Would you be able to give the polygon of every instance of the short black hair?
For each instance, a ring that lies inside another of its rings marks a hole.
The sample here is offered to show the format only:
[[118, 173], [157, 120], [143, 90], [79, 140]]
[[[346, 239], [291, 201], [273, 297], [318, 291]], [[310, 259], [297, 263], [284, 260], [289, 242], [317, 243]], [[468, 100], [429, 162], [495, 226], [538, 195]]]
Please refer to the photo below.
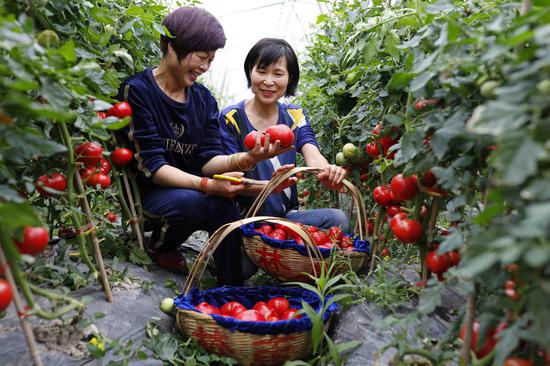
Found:
[[278, 61], [281, 57], [285, 57], [287, 62], [287, 68], [289, 75], [289, 80], [285, 95], [287, 97], [295, 94], [299, 79], [299, 74], [300, 74], [297, 56], [289, 43], [282, 39], [270, 38], [264, 38], [257, 42], [250, 50], [245, 59], [244, 68], [247, 80], [248, 87], [251, 87], [251, 75], [252, 69], [256, 66], [264, 68]]
[[196, 51], [210, 51], [225, 47], [226, 39], [223, 28], [220, 23], [212, 14], [205, 10], [200, 8], [189, 6], [185, 6], [177, 9], [168, 14], [162, 23], [168, 30], [172, 37], [161, 35], [160, 40], [160, 47], [164, 57], [167, 55], [169, 43], [171, 44], [176, 53], [178, 60], [182, 59], [189, 54]]

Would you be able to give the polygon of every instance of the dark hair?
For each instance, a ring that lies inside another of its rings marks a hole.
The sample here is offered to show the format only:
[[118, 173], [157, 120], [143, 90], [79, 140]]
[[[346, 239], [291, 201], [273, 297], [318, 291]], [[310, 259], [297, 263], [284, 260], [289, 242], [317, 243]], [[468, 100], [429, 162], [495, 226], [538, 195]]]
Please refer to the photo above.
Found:
[[278, 61], [281, 57], [285, 56], [287, 63], [287, 68], [289, 75], [289, 80], [285, 95], [287, 97], [295, 94], [299, 79], [299, 67], [297, 57], [289, 43], [282, 39], [268, 38], [264, 38], [257, 42], [251, 49], [247, 55], [245, 60], [244, 67], [248, 85], [248, 87], [251, 87], [251, 75], [252, 69], [256, 66], [264, 68]]
[[185, 6], [177, 9], [168, 14], [162, 23], [169, 31], [172, 37], [161, 35], [160, 42], [160, 47], [164, 57], [168, 51], [168, 45], [171, 44], [176, 53], [178, 60], [182, 59], [190, 53], [196, 51], [210, 51], [225, 47], [226, 39], [223, 28], [219, 22], [212, 14], [205, 10], [200, 8], [189, 6]]

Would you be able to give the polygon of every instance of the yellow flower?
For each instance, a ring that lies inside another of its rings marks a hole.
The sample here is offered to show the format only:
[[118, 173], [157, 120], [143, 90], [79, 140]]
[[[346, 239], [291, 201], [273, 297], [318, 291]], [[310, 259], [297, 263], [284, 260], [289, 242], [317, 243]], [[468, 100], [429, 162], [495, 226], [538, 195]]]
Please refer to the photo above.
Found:
[[95, 337], [94, 337], [89, 341], [89, 345], [90, 344], [94, 346], [95, 346], [100, 349], [103, 350], [105, 349], [104, 343], [99, 340]]

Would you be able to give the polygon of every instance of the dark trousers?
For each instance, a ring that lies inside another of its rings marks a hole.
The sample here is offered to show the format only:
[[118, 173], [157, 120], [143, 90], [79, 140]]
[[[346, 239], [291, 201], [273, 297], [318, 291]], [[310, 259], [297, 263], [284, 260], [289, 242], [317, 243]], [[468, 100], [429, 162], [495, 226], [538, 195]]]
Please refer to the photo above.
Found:
[[[160, 228], [155, 228], [152, 237], [152, 244], [155, 250], [162, 251], [173, 251], [180, 245], [194, 232], [198, 230], [206, 230], [210, 235], [222, 225], [239, 219], [239, 211], [233, 200], [216, 196], [208, 196], [194, 190], [177, 188], [153, 187], [143, 193], [142, 202], [144, 210], [150, 215], [158, 218], [165, 224]], [[217, 269], [217, 278], [220, 285], [242, 285], [241, 264], [241, 236], [238, 231], [234, 231], [223, 240], [213, 254], [214, 259]]]

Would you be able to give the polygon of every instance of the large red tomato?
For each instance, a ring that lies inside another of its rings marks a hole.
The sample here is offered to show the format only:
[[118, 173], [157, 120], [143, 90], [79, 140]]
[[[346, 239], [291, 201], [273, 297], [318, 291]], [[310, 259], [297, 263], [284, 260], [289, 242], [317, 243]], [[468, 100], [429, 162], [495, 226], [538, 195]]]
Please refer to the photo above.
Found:
[[338, 243], [342, 241], [343, 237], [343, 232], [341, 228], [336, 226], [333, 226], [328, 229], [328, 235], [331, 240], [336, 243]]
[[102, 158], [103, 148], [99, 145], [95, 143], [91, 142], [85, 142], [75, 148], [75, 153], [77, 156], [77, 161], [81, 162], [87, 165], [95, 166], [99, 163]]
[[373, 158], [376, 158], [379, 154], [379, 148], [377, 142], [369, 142], [371, 143], [366, 144], [365, 149], [366, 153]]
[[132, 116], [132, 110], [130, 106], [127, 102], [119, 102], [109, 109], [107, 113], [109, 116], [113, 116], [119, 118], [129, 117]]
[[267, 235], [268, 236], [277, 240], [286, 240], [287, 238], [287, 236], [283, 229], [276, 229]]
[[[244, 145], [250, 150], [254, 149], [254, 148], [256, 144], [256, 140], [258, 133], [258, 131], [254, 130], [247, 134], [244, 140]], [[260, 140], [260, 146], [264, 147], [263, 146], [265, 142], [265, 135], [261, 133]]]
[[12, 289], [10, 285], [7, 280], [1, 279], [0, 280], [0, 312], [4, 311], [9, 306], [12, 301], [13, 297], [13, 293]]
[[45, 196], [50, 196], [56, 193], [50, 190], [54, 190], [60, 192], [64, 191], [66, 189], [67, 185], [66, 177], [61, 173], [52, 173], [48, 175], [43, 175], [38, 178], [35, 183], [36, 189], [37, 187], [38, 192]]
[[391, 189], [393, 193], [395, 200], [400, 201], [404, 201], [412, 198], [418, 193], [418, 188], [417, 179], [415, 175], [410, 176], [406, 178], [400, 173], [392, 178], [391, 183]]
[[130, 163], [133, 157], [133, 154], [131, 150], [126, 148], [117, 148], [112, 152], [111, 156], [111, 160], [115, 166], [120, 167], [126, 166], [126, 165]]
[[102, 189], [105, 189], [109, 187], [111, 183], [110, 177], [107, 175], [99, 173], [95, 173], [97, 174], [93, 174], [87, 181], [87, 184], [94, 187], [97, 187], [97, 185], [100, 185]]
[[417, 221], [412, 219], [407, 219], [407, 213], [397, 213], [390, 221], [390, 226], [396, 238], [405, 243], [414, 243], [421, 239], [423, 233], [422, 229], [422, 225]]
[[23, 241], [21, 242], [15, 240], [15, 244], [18, 248], [20, 253], [23, 254], [36, 255], [42, 252], [46, 247], [48, 243], [49, 239], [48, 231], [42, 227], [34, 227], [26, 226], [23, 231]]
[[220, 309], [217, 309], [219, 308], [213, 306], [206, 302], [201, 302], [201, 303], [195, 306], [195, 308], [203, 313], [208, 315], [212, 314], [216, 314], [220, 315]]
[[262, 313], [257, 310], [251, 309], [253, 310], [246, 310], [239, 313], [236, 317], [238, 320], [245, 321], [257, 321], [255, 322], [261, 321], [265, 321], [266, 319]]
[[273, 231], [273, 227], [267, 224], [265, 224], [261, 226], [255, 231], [263, 233], [264, 235], [268, 235]]
[[267, 128], [266, 133], [270, 135], [270, 141], [274, 143], [277, 140], [279, 140], [282, 147], [286, 147], [291, 146], [294, 142], [294, 134], [290, 128], [286, 125], [282, 124], [280, 124]]
[[441, 255], [437, 255], [436, 251], [429, 251], [426, 256], [426, 265], [428, 270], [433, 273], [440, 274], [446, 272], [451, 265], [449, 256], [445, 253]]
[[225, 316], [228, 316], [235, 317], [242, 312], [246, 310], [247, 310], [245, 306], [240, 303], [235, 301], [231, 301], [224, 304], [221, 309], [221, 314]]
[[301, 315], [299, 315], [295, 316], [295, 314], [298, 310], [299, 309], [290, 308], [281, 316], [281, 320], [289, 320], [292, 318], [297, 319], [301, 318]]
[[392, 202], [392, 196], [391, 189], [385, 186], [377, 186], [373, 191], [373, 197], [376, 203], [377, 203], [382, 206], [387, 206], [391, 204]]
[[274, 315], [273, 312], [273, 310], [263, 301], [258, 301], [253, 307], [253, 309], [258, 311], [267, 319], [269, 316]]
[[323, 231], [318, 231], [311, 233], [311, 235], [316, 245], [323, 245], [329, 243], [331, 243], [331, 240], [329, 236]]
[[272, 309], [275, 313], [276, 316], [277, 314], [280, 318], [290, 307], [290, 303], [286, 298], [282, 297], [277, 297], [270, 299], [267, 304], [268, 307]]

